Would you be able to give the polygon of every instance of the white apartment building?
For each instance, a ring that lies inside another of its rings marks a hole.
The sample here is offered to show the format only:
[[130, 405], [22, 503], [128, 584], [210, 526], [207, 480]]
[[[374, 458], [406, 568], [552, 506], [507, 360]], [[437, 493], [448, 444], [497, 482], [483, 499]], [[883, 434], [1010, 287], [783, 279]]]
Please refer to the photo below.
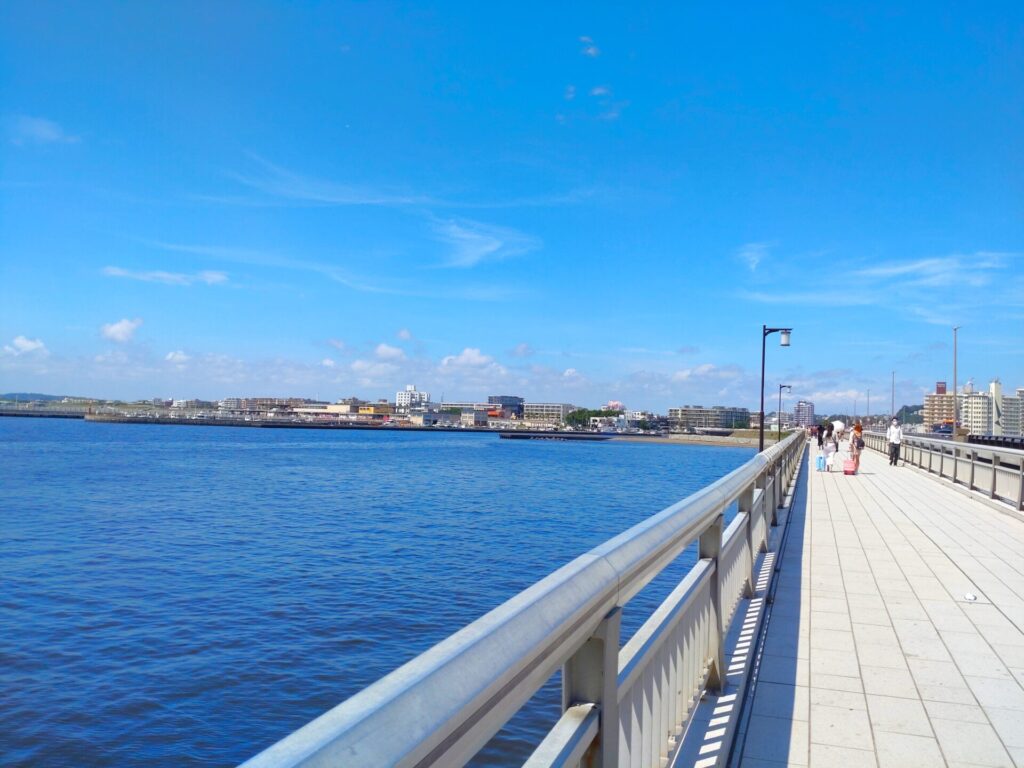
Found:
[[414, 408], [421, 407], [425, 407], [430, 401], [430, 393], [418, 391], [415, 385], [410, 384], [406, 386], [404, 391], [400, 391], [396, 393], [395, 400], [396, 408], [400, 411], [408, 411]]
[[1015, 395], [1003, 395], [1001, 381], [995, 379], [990, 383], [988, 391], [974, 389], [973, 385], [970, 381], [957, 396], [960, 425], [971, 434], [1017, 436], [1022, 436], [1022, 404], [1024, 400], [1024, 388], [1017, 388]]
[[814, 406], [814, 402], [803, 400], [799, 400], [794, 407], [794, 418], [796, 426], [806, 427], [814, 425], [816, 421]]
[[563, 423], [568, 414], [578, 409], [575, 405], [563, 403], [534, 403], [524, 402], [523, 420], [543, 423], [554, 424]]
[[1004, 396], [1003, 401], [1003, 434], [1009, 436], [1024, 436], [1024, 388], [1017, 388], [1014, 396]]

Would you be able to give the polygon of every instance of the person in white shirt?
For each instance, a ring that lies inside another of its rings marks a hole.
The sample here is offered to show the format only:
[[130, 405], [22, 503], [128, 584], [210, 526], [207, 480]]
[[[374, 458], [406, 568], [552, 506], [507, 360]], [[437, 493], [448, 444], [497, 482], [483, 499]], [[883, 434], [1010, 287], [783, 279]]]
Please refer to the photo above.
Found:
[[889, 444], [889, 462], [891, 466], [896, 466], [899, 459], [900, 451], [900, 447], [902, 440], [902, 429], [897, 418], [894, 417], [886, 433], [887, 440]]

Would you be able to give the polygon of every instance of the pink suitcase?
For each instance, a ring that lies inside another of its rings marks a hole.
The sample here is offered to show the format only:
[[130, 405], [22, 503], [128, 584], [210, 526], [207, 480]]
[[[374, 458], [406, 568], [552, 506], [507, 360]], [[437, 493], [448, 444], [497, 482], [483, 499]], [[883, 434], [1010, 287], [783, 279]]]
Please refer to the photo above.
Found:
[[843, 462], [843, 471], [845, 475], [854, 475], [856, 467], [855, 463], [852, 459], [848, 459]]

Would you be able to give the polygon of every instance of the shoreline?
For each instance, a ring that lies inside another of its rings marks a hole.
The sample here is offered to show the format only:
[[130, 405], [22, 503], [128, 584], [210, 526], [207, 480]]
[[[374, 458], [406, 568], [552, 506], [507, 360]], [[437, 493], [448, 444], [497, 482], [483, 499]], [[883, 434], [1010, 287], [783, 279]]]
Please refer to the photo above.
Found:
[[[387, 427], [383, 425], [276, 421], [247, 421], [232, 419], [198, 419], [155, 417], [131, 417], [109, 414], [86, 414], [0, 411], [0, 417], [20, 417], [80, 419], [95, 423], [111, 423], [235, 428], [292, 429], [346, 431], [462, 433], [488, 433], [499, 435], [503, 430], [477, 427], [425, 427], [419, 426]], [[634, 434], [603, 436], [598, 440], [599, 433], [567, 433], [561, 438], [559, 432], [550, 432], [550, 439], [562, 439], [586, 442], [598, 442], [645, 443], [662, 445], [732, 447], [757, 448], [757, 437], [743, 437], [683, 434], [664, 436]], [[775, 445], [775, 439], [766, 435], [766, 446]], [[579, 435], [575, 439], [568, 435]]]

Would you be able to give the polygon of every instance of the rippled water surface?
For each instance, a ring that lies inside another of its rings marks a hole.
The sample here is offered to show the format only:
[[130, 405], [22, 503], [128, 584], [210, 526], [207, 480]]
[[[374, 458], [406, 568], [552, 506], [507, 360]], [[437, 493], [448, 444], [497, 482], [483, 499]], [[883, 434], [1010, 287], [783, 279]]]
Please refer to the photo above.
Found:
[[[0, 418], [0, 558], [3, 580], [0, 617], [0, 761], [13, 765], [231, 765], [246, 759], [576, 556], [731, 470], [753, 455], [752, 450], [625, 443], [569, 443], [501, 440], [490, 434], [339, 432], [94, 424], [71, 420]], [[554, 679], [476, 759], [478, 765], [519, 765], [558, 713], [558, 682]], [[687, 568], [687, 557], [626, 608], [623, 633], [631, 633], [671, 578]]]

